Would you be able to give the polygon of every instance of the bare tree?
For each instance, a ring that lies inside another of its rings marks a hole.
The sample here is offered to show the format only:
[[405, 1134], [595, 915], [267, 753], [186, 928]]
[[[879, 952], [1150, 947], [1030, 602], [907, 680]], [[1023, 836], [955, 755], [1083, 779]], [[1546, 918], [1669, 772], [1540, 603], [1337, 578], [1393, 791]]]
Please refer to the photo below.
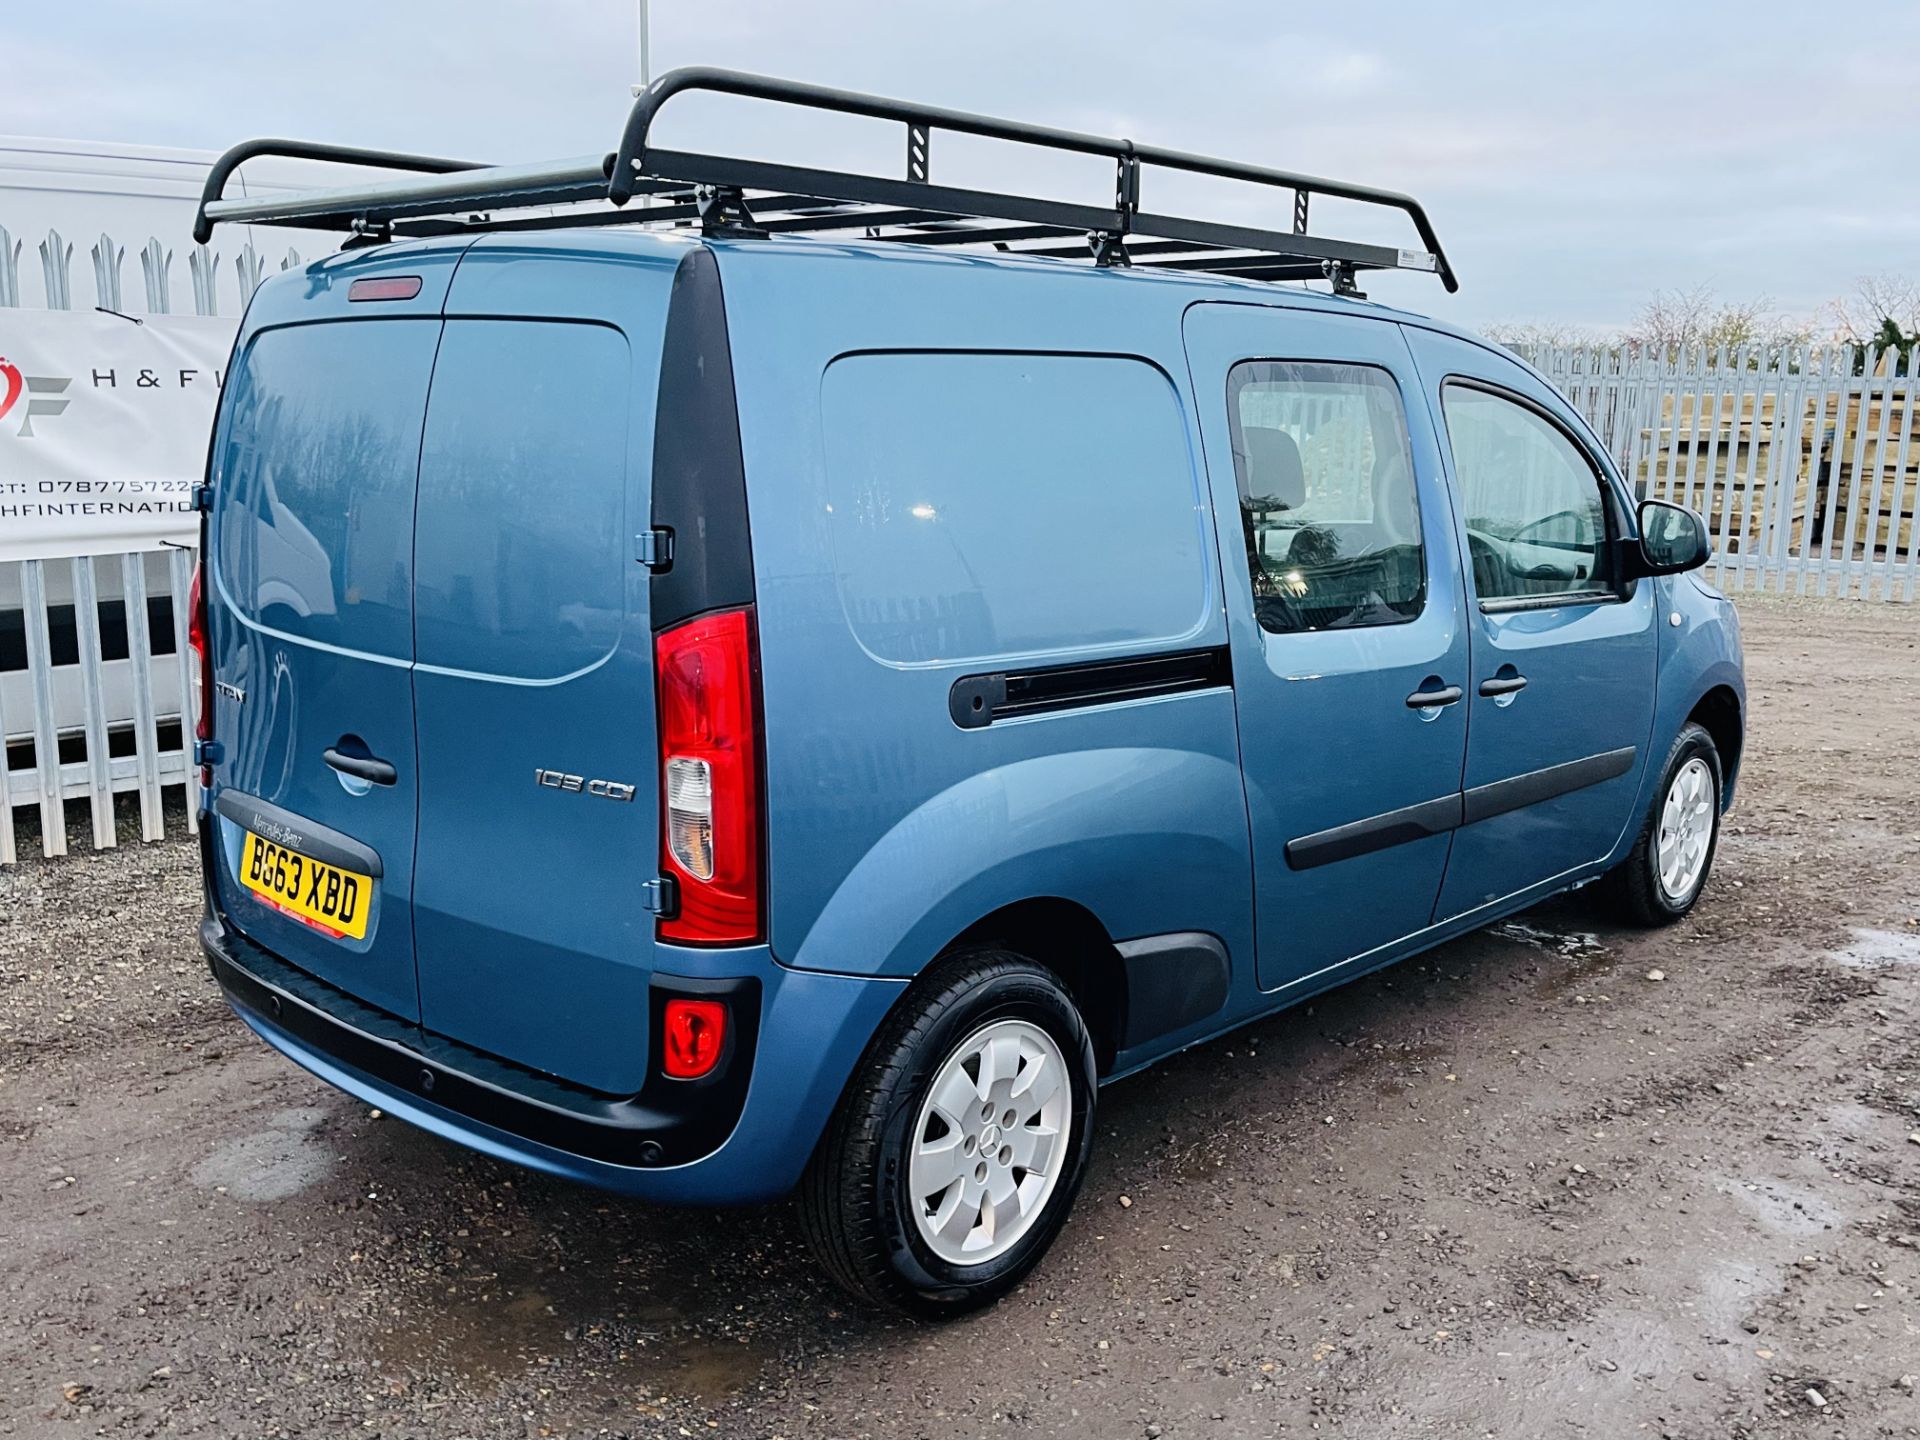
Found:
[[1563, 322], [1539, 321], [1501, 321], [1482, 327], [1480, 333], [1486, 338], [1509, 349], [1528, 350], [1585, 346], [1596, 343], [1595, 336], [1581, 327]]
[[1743, 302], [1723, 302], [1707, 284], [1684, 289], [1654, 291], [1634, 324], [1621, 333], [1617, 342], [1630, 353], [1662, 356], [1699, 346], [1714, 354], [1723, 346], [1731, 350], [1744, 346], [1768, 352], [1810, 342], [1813, 328], [1777, 314], [1769, 297], [1762, 296]]
[[1843, 343], [1862, 345], [1884, 343], [1887, 322], [1892, 322], [1897, 332], [1910, 336], [1920, 331], [1920, 282], [1893, 273], [1859, 277], [1850, 296], [1830, 302], [1826, 309], [1834, 339]]

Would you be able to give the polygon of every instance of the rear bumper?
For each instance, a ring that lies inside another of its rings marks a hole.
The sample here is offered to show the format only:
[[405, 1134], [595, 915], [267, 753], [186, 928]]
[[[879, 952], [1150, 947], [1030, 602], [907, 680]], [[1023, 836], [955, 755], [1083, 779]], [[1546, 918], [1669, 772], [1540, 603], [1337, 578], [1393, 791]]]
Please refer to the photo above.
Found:
[[636, 1097], [603, 1096], [499, 1060], [376, 1010], [284, 963], [209, 914], [200, 934], [213, 974], [239, 1017], [271, 1046], [331, 1084], [431, 1133], [546, 1173], [665, 1203], [749, 1204], [775, 1198], [794, 1186], [855, 1061], [901, 986], [893, 982], [789, 971], [773, 962], [764, 949], [693, 955], [695, 966], [716, 973], [655, 977], [655, 1017], [667, 994], [722, 994], [731, 1002], [738, 1039], [717, 1075], [691, 1084], [656, 1077]]

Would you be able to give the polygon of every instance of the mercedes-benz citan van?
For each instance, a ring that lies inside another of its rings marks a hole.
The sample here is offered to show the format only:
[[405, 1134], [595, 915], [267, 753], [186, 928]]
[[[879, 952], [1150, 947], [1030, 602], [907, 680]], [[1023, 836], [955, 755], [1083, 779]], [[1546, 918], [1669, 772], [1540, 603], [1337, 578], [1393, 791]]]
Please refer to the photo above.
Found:
[[[936, 1315], [987, 1302], [1019, 1281], [1062, 1227], [1088, 1162], [1102, 1083], [1569, 888], [1604, 879], [1625, 916], [1656, 924], [1687, 913], [1703, 889], [1740, 760], [1746, 701], [1733, 607], [1692, 573], [1708, 556], [1699, 517], [1634, 495], [1576, 411], [1515, 356], [1450, 327], [1364, 302], [1357, 281], [1388, 267], [1454, 276], [1420, 208], [1405, 196], [1077, 134], [715, 71], [678, 71], [643, 94], [615, 155], [518, 169], [255, 141], [216, 166], [200, 218], [342, 231], [342, 252], [265, 282], [244, 318], [212, 441], [193, 643], [200, 661], [206, 953], [235, 1010], [269, 1043], [335, 1085], [431, 1132], [539, 1170], [658, 1201], [712, 1206], [798, 1193], [804, 1227], [829, 1271], [860, 1296]], [[662, 103], [692, 89], [851, 113], [906, 127], [904, 179], [660, 150], [648, 130]], [[1057, 149], [1113, 171], [1111, 206], [936, 185], [928, 158], [943, 131]], [[1256, 229], [1152, 211], [1140, 183], [1158, 168], [1293, 191], [1282, 228]], [[262, 152], [407, 169], [407, 177], [270, 199], [220, 199], [232, 166]], [[1413, 222], [1423, 249], [1328, 239], [1308, 221], [1327, 196]]]

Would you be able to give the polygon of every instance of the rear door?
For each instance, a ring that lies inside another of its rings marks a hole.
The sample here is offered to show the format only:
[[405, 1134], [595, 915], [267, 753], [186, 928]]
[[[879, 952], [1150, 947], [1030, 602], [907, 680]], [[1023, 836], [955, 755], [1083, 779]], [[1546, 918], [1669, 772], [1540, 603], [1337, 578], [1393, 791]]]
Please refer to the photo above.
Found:
[[480, 241], [469, 253], [451, 293], [421, 452], [415, 579], [418, 649], [415, 683], [420, 783], [415, 929], [425, 1027], [592, 1089], [630, 1094], [644, 1079], [654, 926], [640, 887], [658, 871], [657, 765], [647, 571], [635, 547], [648, 522], [648, 482], [662, 334], [677, 252], [573, 256], [564, 241]]
[[[261, 291], [230, 378], [214, 443], [208, 577], [216, 687], [214, 733], [226, 756], [216, 769], [217, 899], [234, 925], [270, 952], [373, 1005], [410, 1020], [419, 1017], [411, 907], [417, 785], [413, 699], [413, 515], [422, 423], [441, 325], [438, 312], [458, 251], [396, 252], [341, 259]], [[352, 281], [397, 273], [419, 287], [417, 295], [374, 305], [347, 300]]]

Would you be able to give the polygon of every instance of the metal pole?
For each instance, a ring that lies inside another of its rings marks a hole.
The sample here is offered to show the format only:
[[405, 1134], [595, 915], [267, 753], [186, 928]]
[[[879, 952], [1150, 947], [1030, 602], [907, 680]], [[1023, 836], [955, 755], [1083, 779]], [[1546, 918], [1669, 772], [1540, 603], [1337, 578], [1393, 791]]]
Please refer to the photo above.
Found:
[[[650, 0], [636, 0], [637, 42], [639, 69], [639, 82], [631, 88], [636, 98], [645, 93], [651, 82], [650, 39]], [[638, 197], [638, 208], [644, 209], [653, 202], [651, 194]]]
[[651, 81], [650, 46], [650, 0], [636, 0], [638, 39], [639, 83], [633, 87], [633, 93], [636, 97], [643, 93]]

